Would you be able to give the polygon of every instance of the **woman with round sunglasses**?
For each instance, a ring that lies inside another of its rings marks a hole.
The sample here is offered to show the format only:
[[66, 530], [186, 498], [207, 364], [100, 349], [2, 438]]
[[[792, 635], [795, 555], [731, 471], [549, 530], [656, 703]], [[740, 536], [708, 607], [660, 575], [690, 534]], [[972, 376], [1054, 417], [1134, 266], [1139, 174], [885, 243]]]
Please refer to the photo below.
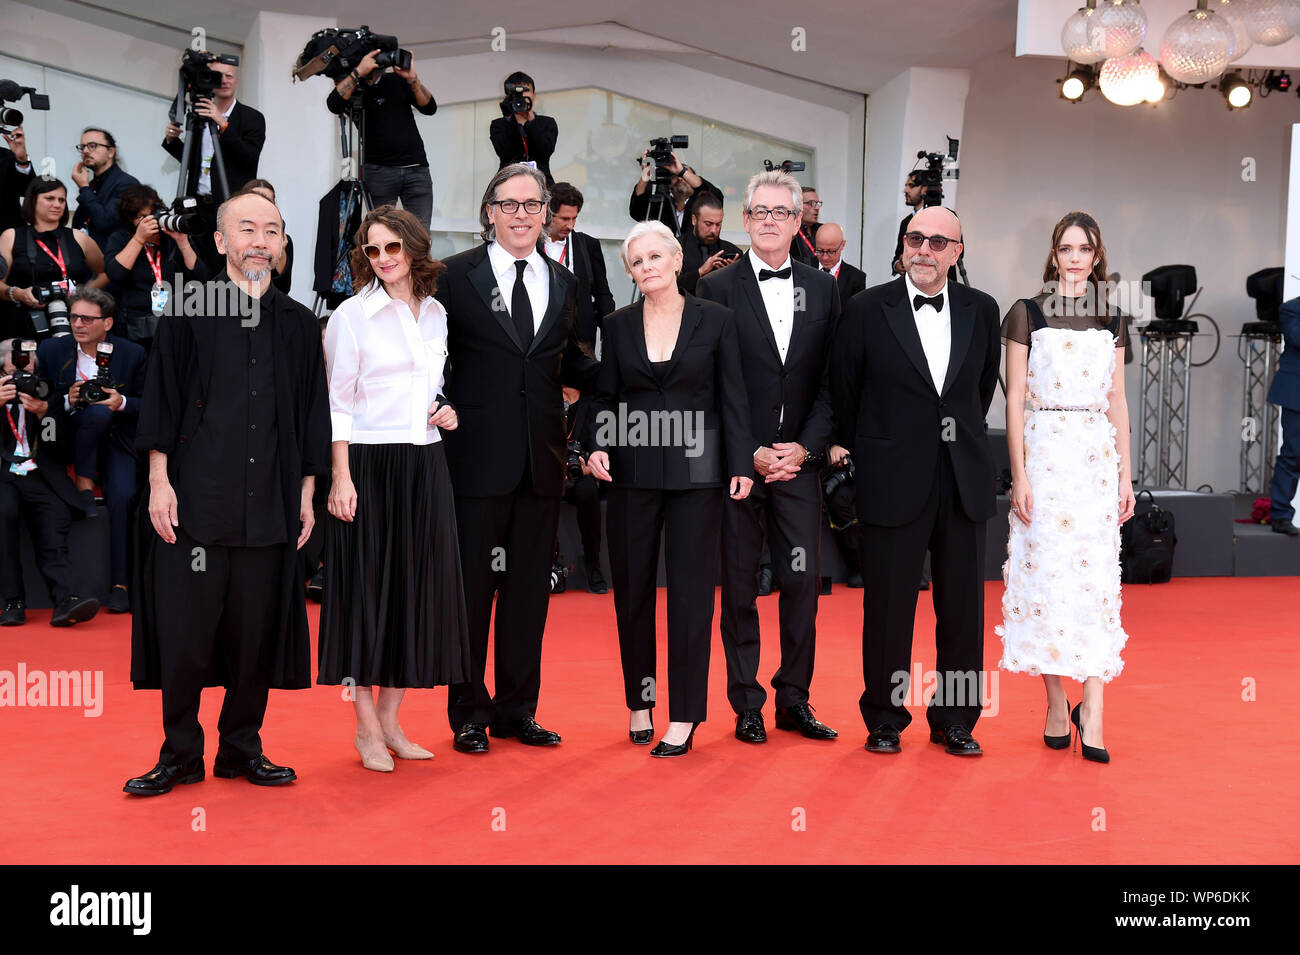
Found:
[[386, 204], [366, 214], [357, 233], [350, 266], [358, 293], [339, 305], [326, 326], [325, 341], [333, 431], [333, 479], [329, 495], [325, 553], [325, 583], [319, 638], [318, 684], [349, 686], [356, 713], [356, 745], [366, 769], [388, 773], [395, 768], [389, 750], [402, 759], [430, 759], [434, 754], [406, 739], [397, 714], [406, 689], [463, 682], [469, 678], [469, 642], [452, 493], [440, 432], [457, 428], [457, 413], [441, 394], [447, 337], [447, 313], [433, 297], [443, 265], [430, 257], [430, 236], [413, 214]]
[[[1069, 747], [1073, 722], [1084, 759], [1109, 763], [1102, 735], [1103, 688], [1124, 669], [1120, 654], [1128, 639], [1120, 621], [1119, 527], [1133, 515], [1135, 501], [1131, 480], [1130, 433], [1125, 391], [1123, 354], [1128, 345], [1125, 317], [1109, 299], [1105, 249], [1096, 220], [1085, 212], [1070, 212], [1056, 224], [1044, 271], [1044, 289], [1036, 296], [1015, 302], [1002, 324], [1006, 347], [1007, 436], [1012, 476], [1008, 557], [1004, 567], [1003, 623], [994, 629], [1003, 639], [1002, 669], [1041, 676], [1048, 696], [1044, 744], [1053, 750]], [[1082, 702], [1071, 711], [1061, 677], [1070, 677], [1082, 683]]]

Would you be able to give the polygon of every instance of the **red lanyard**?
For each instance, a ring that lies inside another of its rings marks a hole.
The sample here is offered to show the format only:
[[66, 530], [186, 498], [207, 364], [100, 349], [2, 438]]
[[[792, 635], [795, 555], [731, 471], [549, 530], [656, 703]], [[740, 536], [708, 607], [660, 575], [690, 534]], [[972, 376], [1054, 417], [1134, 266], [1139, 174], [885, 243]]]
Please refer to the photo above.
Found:
[[566, 238], [565, 244], [562, 249], [561, 254], [558, 260], [558, 263], [564, 265], [566, 260], [568, 245], [570, 240]]
[[56, 240], [56, 247], [59, 250], [57, 255], [48, 248], [44, 242], [38, 239], [36, 243], [59, 267], [61, 271], [63, 280], [66, 281], [68, 277], [64, 258], [61, 247]]
[[26, 425], [25, 416], [20, 408], [20, 420], [22, 423], [21, 427], [15, 424], [11, 409], [6, 405], [6, 415], [8, 419], [9, 426], [16, 440], [16, 454], [19, 456], [29, 456], [29, 451], [26, 440]]
[[815, 250], [812, 244], [811, 244], [801, 228], [797, 233], [800, 238], [808, 248], [810, 252], [813, 252], [815, 257]]
[[149, 265], [155, 277], [155, 281], [156, 285], [162, 285], [161, 260], [161, 250], [156, 250], [151, 254], [149, 247], [145, 246], [144, 251]]

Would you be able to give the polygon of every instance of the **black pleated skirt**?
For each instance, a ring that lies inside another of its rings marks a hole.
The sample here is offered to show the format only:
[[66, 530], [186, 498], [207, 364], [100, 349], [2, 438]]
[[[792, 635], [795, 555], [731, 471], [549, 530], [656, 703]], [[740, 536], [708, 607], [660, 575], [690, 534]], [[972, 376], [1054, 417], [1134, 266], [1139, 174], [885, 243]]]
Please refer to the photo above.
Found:
[[351, 524], [326, 515], [325, 580], [318, 646], [318, 684], [341, 685], [346, 678], [359, 686], [428, 687], [468, 681], [470, 675], [469, 632], [463, 588], [452, 490], [442, 444], [418, 445], [398, 444], [352, 444], [349, 448], [350, 473], [358, 496], [355, 518]]

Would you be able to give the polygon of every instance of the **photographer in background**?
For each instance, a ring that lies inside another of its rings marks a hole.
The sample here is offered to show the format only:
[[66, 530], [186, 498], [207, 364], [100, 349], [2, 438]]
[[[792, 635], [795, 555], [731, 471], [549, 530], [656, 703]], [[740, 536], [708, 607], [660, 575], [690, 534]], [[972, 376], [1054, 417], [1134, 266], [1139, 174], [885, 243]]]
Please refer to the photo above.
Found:
[[81, 158], [70, 173], [78, 188], [78, 203], [72, 224], [73, 229], [85, 229], [100, 248], [105, 249], [108, 238], [118, 226], [117, 209], [121, 193], [130, 186], [138, 185], [138, 180], [124, 171], [117, 161], [116, 141], [112, 134], [99, 127], [87, 127], [84, 131], [77, 149]]
[[842, 308], [855, 294], [866, 289], [866, 276], [862, 271], [842, 260], [842, 254], [846, 244], [842, 227], [838, 223], [829, 222], [821, 225], [816, 238], [814, 251], [821, 268], [831, 274], [836, 280]]
[[20, 207], [27, 188], [34, 176], [33, 167], [27, 152], [23, 126], [17, 126], [2, 135], [8, 150], [0, 150], [0, 232], [17, 227], [22, 223]]
[[804, 211], [801, 226], [796, 232], [791, 244], [791, 256], [793, 260], [803, 262], [814, 268], [819, 268], [820, 264], [816, 255], [815, 238], [820, 227], [820, 211], [823, 205], [814, 186], [802, 186], [801, 191]]
[[[562, 389], [565, 417], [567, 456], [563, 499], [565, 503], [575, 507], [583, 554], [583, 559], [588, 591], [594, 594], [606, 594], [609, 588], [600, 565], [602, 522], [600, 489], [581, 450], [582, 435], [586, 433], [592, 402], [577, 390], [566, 386]], [[557, 536], [557, 563], [562, 563], [558, 556], [558, 540]]]
[[[690, 228], [689, 216], [693, 211], [693, 203], [705, 195], [713, 194], [720, 203], [723, 199], [721, 191], [700, 176], [689, 166], [684, 165], [675, 154], [670, 154], [668, 163], [663, 167], [671, 176], [669, 185], [672, 202], [660, 203], [659, 220], [677, 237]], [[645, 221], [650, 209], [649, 180], [654, 176], [653, 161], [648, 161], [650, 149], [642, 151], [640, 159], [642, 171], [634, 188], [629, 205], [629, 216], [636, 221]]]
[[0, 400], [9, 427], [0, 428], [0, 598], [5, 602], [0, 614], [0, 626], [17, 626], [26, 622], [26, 599], [19, 544], [19, 518], [24, 518], [31, 534], [39, 570], [55, 604], [50, 625], [62, 627], [92, 619], [101, 605], [95, 598], [76, 596], [66, 542], [72, 517], [85, 515], [76, 492], [65, 471], [42, 438], [42, 419], [50, 409], [49, 401], [36, 397], [38, 363], [33, 355], [23, 372], [28, 373], [19, 390], [15, 350], [22, 346], [16, 339], [0, 341]]
[[552, 217], [543, 240], [543, 250], [546, 256], [572, 272], [578, 281], [577, 302], [577, 327], [579, 340], [594, 348], [597, 331], [605, 316], [615, 311], [615, 303], [608, 284], [606, 268], [599, 240], [576, 230], [576, 221], [584, 203], [583, 194], [569, 182], [559, 182], [551, 190]]
[[505, 79], [506, 95], [500, 103], [503, 116], [490, 123], [490, 140], [499, 159], [499, 170], [513, 163], [522, 163], [533, 166], [544, 175], [548, 187], [555, 184], [549, 165], [558, 137], [558, 127], [553, 117], [535, 114], [536, 85], [531, 77], [521, 72], [514, 72]]
[[908, 224], [914, 214], [921, 211], [926, 205], [926, 188], [922, 180], [921, 171], [914, 170], [908, 174], [903, 189], [903, 194], [905, 202], [913, 211], [903, 217], [899, 227], [896, 245], [891, 263], [891, 274], [897, 275], [905, 273], [901, 260], [903, 248], [903, 237], [907, 230]]
[[67, 334], [69, 329], [52, 327], [61, 316], [66, 320], [66, 297], [78, 287], [100, 288], [107, 283], [100, 247], [86, 233], [68, 227], [67, 190], [62, 182], [54, 178], [36, 177], [29, 186], [20, 212], [25, 224], [0, 234], [0, 259], [9, 263], [7, 274], [0, 284], [0, 303], [6, 311], [0, 314], [0, 333], [9, 337], [18, 336], [43, 338], [52, 333]]
[[413, 213], [427, 230], [432, 215], [432, 183], [424, 146], [412, 113], [413, 109], [431, 117], [438, 108], [430, 92], [420, 81], [413, 67], [405, 70], [394, 66], [391, 73], [376, 63], [380, 50], [371, 50], [350, 73], [337, 81], [326, 102], [328, 110], [335, 115], [343, 114], [359, 90], [362, 97], [361, 118], [365, 145], [363, 178], [374, 208], [396, 203], [400, 197], [403, 208]]
[[692, 205], [691, 228], [681, 239], [683, 254], [682, 270], [678, 279], [678, 286], [686, 293], [695, 294], [699, 279], [704, 276], [737, 260], [741, 250], [729, 241], [720, 239], [723, 216], [722, 199], [709, 192], [705, 192]]
[[119, 227], [109, 239], [105, 254], [105, 268], [112, 290], [120, 305], [117, 317], [127, 339], [147, 350], [152, 341], [160, 314], [167, 309], [169, 296], [181, 293], [174, 280], [178, 272], [192, 278], [198, 260], [188, 236], [181, 233], [161, 230], [156, 213], [166, 211], [166, 206], [152, 186], [134, 185], [122, 192], [118, 211]]
[[[37, 362], [52, 387], [51, 402], [60, 412], [60, 433], [71, 432], [74, 451], [74, 483], [84, 510], [94, 514], [93, 485], [100, 483], [108, 513], [111, 592], [106, 605], [110, 613], [129, 612], [127, 550], [137, 486], [137, 459], [134, 442], [146, 367], [146, 351], [139, 346], [110, 332], [114, 325], [114, 300], [108, 293], [95, 289], [82, 289], [68, 298], [72, 335], [47, 340], [38, 347]], [[113, 348], [106, 360], [99, 355], [98, 346], [106, 342]]]

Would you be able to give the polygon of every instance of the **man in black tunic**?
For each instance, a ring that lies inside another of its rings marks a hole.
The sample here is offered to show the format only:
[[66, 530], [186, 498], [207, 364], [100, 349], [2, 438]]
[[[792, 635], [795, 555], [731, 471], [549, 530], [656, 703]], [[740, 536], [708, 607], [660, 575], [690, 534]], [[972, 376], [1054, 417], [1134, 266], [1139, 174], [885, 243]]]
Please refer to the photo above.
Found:
[[276, 206], [261, 195], [243, 194], [224, 202], [218, 213], [217, 247], [226, 257], [229, 282], [209, 283], [203, 317], [163, 316], [151, 354], [136, 446], [149, 454], [148, 525], [142, 524], [136, 591], [142, 597], [133, 621], [132, 681], [136, 689], [161, 688], [165, 740], [155, 769], [126, 783], [126, 793], [156, 795], [204, 778], [203, 731], [197, 719], [203, 686], [226, 685], [214, 774], [227, 779], [242, 776], [259, 785], [279, 785], [296, 779], [293, 769], [273, 764], [263, 753], [259, 734], [270, 688], [305, 689], [310, 685], [310, 648], [303, 589], [295, 554], [312, 532], [315, 475], [328, 473], [331, 435], [323, 354], [317, 321], [310, 311], [270, 286], [270, 268], [282, 252], [283, 224]]

